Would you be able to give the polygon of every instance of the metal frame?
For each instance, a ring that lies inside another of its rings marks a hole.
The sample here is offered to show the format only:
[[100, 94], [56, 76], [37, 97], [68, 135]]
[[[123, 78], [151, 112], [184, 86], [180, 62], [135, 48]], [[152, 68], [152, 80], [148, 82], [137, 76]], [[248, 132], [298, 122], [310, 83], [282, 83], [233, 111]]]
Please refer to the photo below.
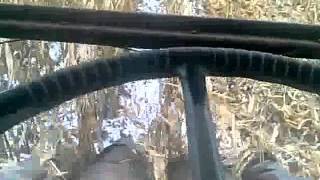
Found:
[[[320, 58], [320, 26], [238, 20], [174, 16], [167, 16], [161, 15], [82, 10], [28, 6], [0, 5], [0, 37], [60, 41], [98, 44], [122, 47], [151, 48], [163, 48], [181, 46], [200, 46], [233, 48], [260, 51], [295, 57], [310, 58]], [[187, 130], [189, 142], [189, 158], [192, 163], [193, 179], [202, 180], [216, 179], [220, 180], [224, 179], [218, 153], [215, 136], [215, 125], [209, 110], [205, 83], [206, 69], [202, 68], [207, 65], [196, 62], [177, 65], [178, 72], [170, 70], [167, 66], [175, 65], [174, 57], [168, 60], [169, 56], [150, 54], [157, 57], [155, 62], [146, 59], [146, 63], [157, 64], [172, 75], [178, 74], [182, 81], [186, 110]], [[19, 114], [15, 117], [23, 118], [42, 111], [62, 102], [61, 99], [54, 100], [57, 96], [50, 94], [44, 94], [50, 101], [46, 105], [46, 98], [40, 100], [33, 96], [35, 91], [42, 92], [43, 86], [37, 86], [37, 81], [29, 86], [22, 86], [4, 93], [0, 94], [0, 119], [5, 125], [7, 119], [12, 121], [3, 127], [1, 132], [20, 122], [20, 119], [8, 118], [1, 119], [9, 114]], [[291, 60], [286, 62], [287, 72], [290, 67], [296, 70], [295, 78], [300, 84], [306, 81], [318, 92], [318, 82], [314, 82], [314, 72], [320, 71], [320, 66]], [[87, 72], [87, 82], [91, 78], [97, 80], [98, 76], [107, 75], [119, 76], [118, 81], [122, 82], [121, 76], [131, 73], [119, 70], [119, 75], [111, 72], [92, 74], [88, 65], [81, 69]], [[153, 66], [150, 67], [149, 73], [139, 75], [139, 73], [133, 74], [141, 77], [132, 77], [132, 81], [142, 77], [149, 78], [156, 78], [167, 76]], [[71, 87], [59, 87], [64, 80], [58, 73], [54, 75], [58, 82], [44, 85], [59, 89], [66, 89]], [[277, 76], [277, 69], [275, 65], [281, 57], [271, 57], [274, 67], [268, 70], [272, 76]], [[228, 75], [225, 68], [230, 64], [227, 54], [223, 62], [222, 75]], [[247, 69], [250, 75], [255, 59], [250, 55]], [[52, 81], [51, 76], [41, 78], [40, 83]], [[107, 69], [113, 67], [122, 68], [116, 65], [117, 60], [107, 65]], [[258, 62], [261, 67], [265, 66], [264, 58], [268, 56], [263, 56]], [[219, 64], [217, 54], [213, 54], [215, 58], [214, 67]], [[29, 107], [29, 101], [36, 102], [37, 107]], [[241, 68], [240, 57], [236, 71], [245, 70]], [[79, 94], [95, 90], [88, 88], [82, 92], [74, 92]], [[152, 71], [159, 71], [160, 75], [152, 76]], [[301, 70], [309, 72], [309, 76], [301, 74]], [[108, 86], [117, 84], [120, 82], [110, 82]], [[73, 69], [68, 69], [68, 73], [73, 73]], [[25, 104], [21, 103], [20, 99], [24, 100]], [[142, 66], [141, 68], [147, 68], [150, 66]], [[66, 97], [67, 100], [74, 96]], [[220, 70], [216, 66], [214, 70]], [[231, 73], [230, 77], [236, 75]], [[192, 59], [196, 57], [188, 56]], [[43, 103], [46, 107], [42, 108]], [[291, 61], [292, 65], [288, 65]]]

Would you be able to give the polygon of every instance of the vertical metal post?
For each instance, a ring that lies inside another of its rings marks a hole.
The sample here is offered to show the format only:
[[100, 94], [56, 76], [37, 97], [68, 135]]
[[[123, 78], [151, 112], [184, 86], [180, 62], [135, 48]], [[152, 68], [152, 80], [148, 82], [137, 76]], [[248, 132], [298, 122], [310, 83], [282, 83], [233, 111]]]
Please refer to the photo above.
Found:
[[184, 66], [180, 72], [180, 78], [182, 82], [184, 99], [186, 112], [187, 133], [188, 139], [189, 156], [189, 160], [192, 170], [192, 180], [224, 180], [224, 173], [220, 164], [220, 160], [216, 140], [216, 129], [215, 124], [212, 120], [208, 104], [207, 93], [205, 81], [205, 74], [201, 70], [201, 66]]

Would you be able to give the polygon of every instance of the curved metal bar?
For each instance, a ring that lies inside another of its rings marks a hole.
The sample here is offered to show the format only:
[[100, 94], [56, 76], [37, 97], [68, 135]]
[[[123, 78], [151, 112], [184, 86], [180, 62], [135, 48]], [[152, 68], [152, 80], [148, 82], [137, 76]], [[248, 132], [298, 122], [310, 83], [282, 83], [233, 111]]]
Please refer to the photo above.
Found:
[[192, 66], [201, 66], [206, 71], [206, 75], [211, 76], [219, 76], [242, 77], [287, 85], [296, 88], [316, 93], [320, 92], [320, 72], [320, 65], [313, 61], [303, 61], [287, 57], [265, 53], [243, 50], [216, 48], [192, 47], [181, 47], [136, 53], [129, 53], [128, 55], [107, 59], [102, 59], [67, 68], [45, 76], [28, 84], [19, 86], [11, 90], [6, 91], [0, 94], [0, 133], [2, 133], [18, 123], [38, 114], [75, 97], [104, 88], [138, 80], [180, 76], [176, 69], [185, 64]]
[[175, 31], [154, 30], [122, 27], [102, 26], [79, 24], [59, 24], [48, 22], [18, 21], [12, 20], [0, 20], [0, 37], [39, 40], [73, 42], [91, 44], [106, 45], [123, 48], [132, 47], [137, 48], [154, 49], [175, 47], [184, 46], [192, 47], [196, 46], [217, 48], [218, 47], [244, 49], [255, 51], [259, 51], [299, 58], [320, 58], [320, 43], [314, 41], [276, 38], [269, 38], [258, 36], [241, 35], [217, 33], [190, 33]]
[[122, 27], [128, 29], [136, 29], [170, 31], [201, 34], [216, 33], [233, 35], [254, 36], [302, 40], [306, 40], [320, 43], [320, 26], [316, 25], [298, 24], [293, 23], [275, 22], [248, 20], [233, 19], [184, 16], [178, 15], [163, 15], [147, 13], [136, 13], [109, 11], [82, 9], [37, 6], [23, 5], [1, 4], [0, 7], [0, 20], [7, 20], [41, 22], [49, 22], [57, 24], [78, 24], [94, 26]]
[[191, 17], [181, 16], [148, 14], [146, 13], [127, 13], [121, 12], [86, 10], [63, 8], [8, 5], [0, 4], [0, 36], [8, 38], [71, 42], [105, 45], [124, 48], [131, 47], [137, 48], [154, 49], [184, 46], [218, 47], [242, 49], [267, 52], [286, 56], [304, 58], [320, 58], [320, 26], [288, 23], [280, 23], [244, 20], [216, 18]]

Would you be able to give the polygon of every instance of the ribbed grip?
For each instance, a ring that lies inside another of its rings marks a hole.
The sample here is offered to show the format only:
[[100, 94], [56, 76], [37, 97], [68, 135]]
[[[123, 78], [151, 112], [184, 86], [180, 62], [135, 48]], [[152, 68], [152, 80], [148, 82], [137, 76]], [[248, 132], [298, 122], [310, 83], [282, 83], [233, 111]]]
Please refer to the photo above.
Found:
[[314, 61], [304, 61], [296, 59], [272, 54], [242, 50], [218, 48], [190, 47], [183, 47], [179, 48], [174, 48], [148, 51], [137, 53], [129, 53], [129, 55], [112, 58], [93, 61], [77, 66], [66, 68], [45, 76], [28, 84], [19, 86], [14, 89], [6, 91], [0, 94], [0, 133], [2, 133], [18, 123], [39, 113], [50, 109], [57, 105], [81, 95], [104, 88], [138, 80], [171, 77], [179, 75], [177, 69], [185, 64], [195, 64], [203, 66], [209, 76], [217, 76], [244, 77], [269, 82], [277, 83], [312, 92], [319, 93], [320, 87], [320, 78], [316, 78], [320, 75], [320, 65]]

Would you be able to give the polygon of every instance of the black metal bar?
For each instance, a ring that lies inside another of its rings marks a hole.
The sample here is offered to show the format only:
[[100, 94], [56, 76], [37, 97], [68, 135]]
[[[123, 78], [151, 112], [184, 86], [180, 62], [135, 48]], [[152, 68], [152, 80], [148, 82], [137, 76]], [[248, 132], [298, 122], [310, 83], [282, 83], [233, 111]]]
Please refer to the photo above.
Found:
[[0, 36], [10, 38], [32, 39], [39, 40], [59, 41], [85, 43], [92, 44], [108, 45], [120, 47], [131, 47], [153, 49], [182, 46], [184, 47], [191, 46], [214, 47], [234, 48], [252, 50], [284, 55], [293, 57], [310, 58], [320, 58], [320, 43], [299, 40], [270, 39], [259, 37], [230, 35], [224, 34], [192, 34], [170, 31], [160, 31], [118, 27], [100, 26], [94, 26], [79, 24], [58, 24], [47, 22], [11, 21], [13, 20], [0, 20]]
[[188, 33], [203, 34], [214, 33], [238, 35], [245, 35], [278, 38], [301, 40], [307, 40], [316, 42], [320, 42], [320, 26], [313, 25], [260, 21], [234, 19], [212, 18], [195, 17], [187, 16], [163, 15], [144, 13], [133, 13], [109, 11], [99, 11], [84, 9], [77, 9], [65, 8], [17, 5], [0, 4], [0, 20], [32, 21], [37, 22], [48, 22], [60, 24], [83, 24], [97, 26], [104, 26], [134, 28], [150, 30], [158, 30], [182, 32]]
[[318, 40], [320, 32], [319, 26], [251, 21], [178, 16], [160, 15], [136, 13], [125, 13], [105, 11], [82, 10], [44, 7], [5, 5], [0, 5], [0, 36], [10, 38], [73, 42], [106, 45], [126, 48], [131, 47], [153, 49], [182, 46], [220, 47], [253, 50], [274, 53], [293, 57], [310, 58], [320, 58], [320, 44]]
[[215, 124], [212, 119], [208, 104], [206, 84], [205, 81], [205, 75], [202, 70], [200, 66], [186, 66], [180, 71], [183, 71], [180, 76], [182, 82], [184, 99], [186, 112], [186, 118], [187, 128], [189, 161], [191, 165], [192, 171], [192, 179], [197, 180], [224, 180], [224, 174], [220, 161], [216, 140], [216, 128]]

